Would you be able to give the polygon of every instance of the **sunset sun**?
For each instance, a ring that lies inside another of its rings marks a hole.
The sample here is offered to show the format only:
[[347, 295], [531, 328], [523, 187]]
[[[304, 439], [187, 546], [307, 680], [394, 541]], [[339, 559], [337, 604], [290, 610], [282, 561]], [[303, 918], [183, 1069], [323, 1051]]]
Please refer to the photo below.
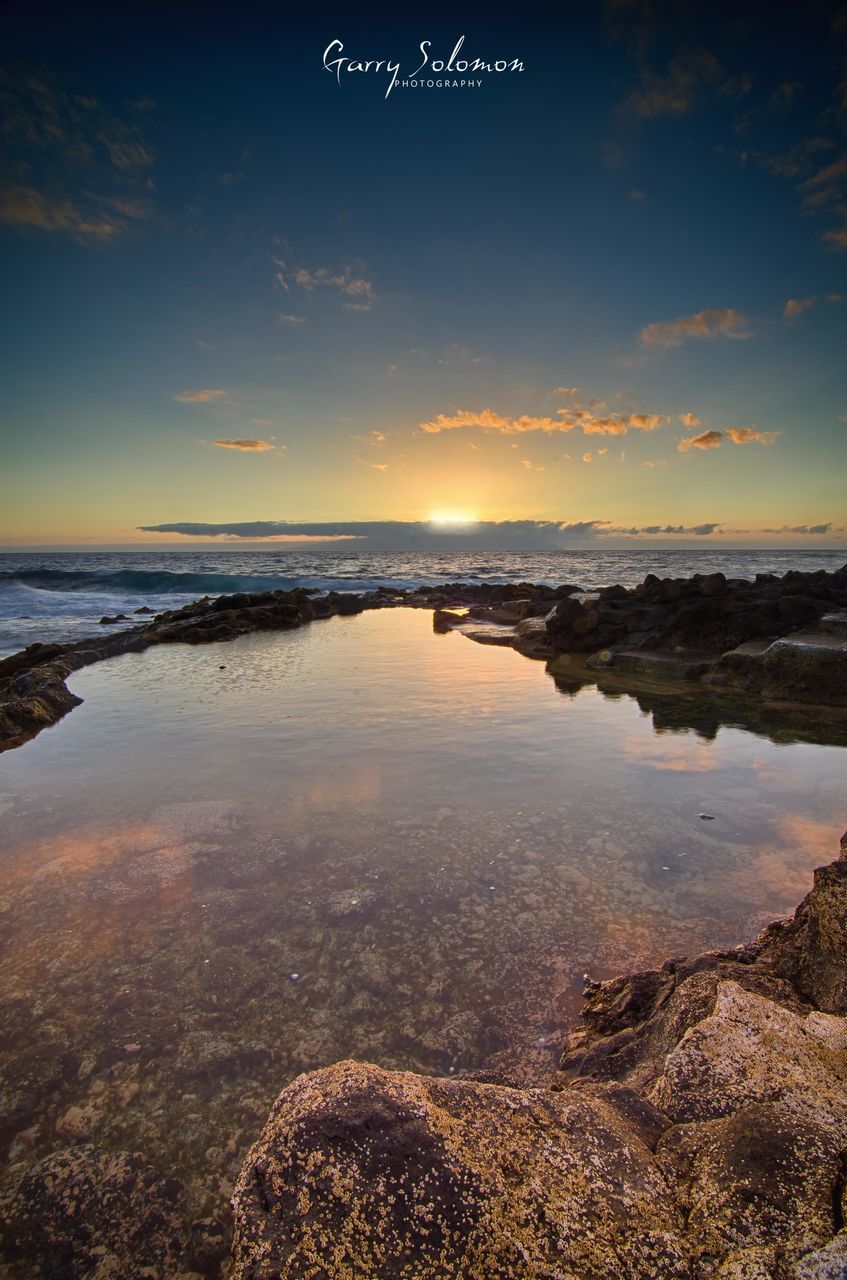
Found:
[[428, 519], [429, 524], [438, 528], [467, 528], [479, 522], [476, 515], [466, 511], [456, 510], [446, 510], [440, 509], [431, 513]]

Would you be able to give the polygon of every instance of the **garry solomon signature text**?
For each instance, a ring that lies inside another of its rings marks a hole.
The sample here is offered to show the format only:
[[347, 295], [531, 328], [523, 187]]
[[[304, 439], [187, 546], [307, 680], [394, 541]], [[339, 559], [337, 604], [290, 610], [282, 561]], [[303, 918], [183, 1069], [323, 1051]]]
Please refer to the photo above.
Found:
[[[465, 38], [463, 34], [458, 40], [448, 58], [432, 58], [431, 53], [432, 40], [420, 41], [416, 58], [420, 60], [414, 70], [405, 73], [399, 60], [350, 58], [344, 54], [344, 44], [337, 37], [326, 48], [323, 55], [323, 67], [335, 76], [340, 86], [343, 76], [349, 73], [373, 74], [387, 78], [385, 98], [397, 87], [416, 87], [420, 85], [458, 87], [464, 85], [477, 87], [483, 81], [475, 79], [458, 80], [454, 78], [482, 74], [513, 72], [522, 72], [525, 66], [519, 58], [488, 60], [461, 56]], [[437, 81], [431, 80], [431, 76], [442, 77]]]

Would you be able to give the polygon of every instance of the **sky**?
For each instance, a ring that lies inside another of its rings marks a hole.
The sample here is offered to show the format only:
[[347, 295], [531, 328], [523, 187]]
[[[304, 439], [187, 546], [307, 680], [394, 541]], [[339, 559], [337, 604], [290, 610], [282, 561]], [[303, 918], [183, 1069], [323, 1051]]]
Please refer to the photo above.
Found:
[[815, 3], [785, 6], [634, 0], [515, 7], [498, 18], [431, 6], [413, 12], [297, 5], [9, 0], [0, 6], [0, 432], [0, 547], [258, 545], [345, 538], [389, 546], [412, 530], [434, 545], [592, 546], [691, 545], [847, 546], [847, 361], [847, 4]]

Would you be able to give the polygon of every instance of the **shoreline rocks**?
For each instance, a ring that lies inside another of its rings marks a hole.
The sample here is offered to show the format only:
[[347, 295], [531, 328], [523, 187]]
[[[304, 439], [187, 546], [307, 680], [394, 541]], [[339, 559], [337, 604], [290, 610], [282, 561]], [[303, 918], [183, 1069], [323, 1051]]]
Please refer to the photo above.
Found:
[[578, 654], [588, 668], [612, 672], [624, 681], [693, 682], [714, 693], [739, 693], [761, 699], [847, 708], [847, 565], [832, 573], [791, 571], [780, 578], [762, 573], [752, 582], [716, 574], [661, 580], [650, 574], [633, 590], [616, 584], [588, 594], [572, 583], [554, 588], [531, 583], [489, 584], [452, 583], [405, 592], [383, 587], [363, 594], [330, 592], [322, 596], [304, 588], [206, 598], [113, 633], [68, 644], [37, 644], [0, 661], [0, 750], [14, 747], [60, 719], [81, 701], [64, 685], [68, 674], [95, 662], [162, 643], [200, 644], [223, 641], [261, 630], [285, 630], [333, 616], [352, 616], [371, 609], [406, 607], [433, 609], [436, 633], [459, 628], [481, 643], [512, 646], [526, 656], [547, 661], [556, 677], [556, 663]]
[[545, 1280], [576, 1276], [583, 1280], [834, 1280], [847, 1274], [847, 977], [847, 835], [838, 861], [816, 872], [814, 887], [791, 919], [769, 926], [755, 943], [665, 964], [659, 969], [589, 985], [583, 1027], [569, 1037], [550, 1088], [517, 1089], [473, 1080], [422, 1077], [346, 1061], [299, 1077], [280, 1094], [258, 1142], [247, 1157], [234, 1194], [235, 1232], [232, 1280], [368, 1277], [372, 1280]]

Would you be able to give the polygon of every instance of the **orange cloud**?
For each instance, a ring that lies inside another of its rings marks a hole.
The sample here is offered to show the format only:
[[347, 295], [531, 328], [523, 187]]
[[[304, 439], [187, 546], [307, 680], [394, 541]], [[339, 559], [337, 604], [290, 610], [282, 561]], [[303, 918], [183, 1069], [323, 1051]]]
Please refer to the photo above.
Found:
[[741, 445], [755, 442], [764, 445], [772, 445], [781, 433], [774, 431], [760, 431], [755, 428], [726, 427], [724, 433], [734, 444]]
[[590, 409], [579, 408], [573, 409], [562, 409], [558, 411], [571, 426], [578, 427], [586, 434], [597, 434], [618, 436], [627, 434], [631, 430], [653, 431], [666, 424], [668, 420], [664, 415], [637, 413], [623, 415], [613, 414], [604, 416], [596, 414]]
[[574, 406], [558, 409], [556, 418], [525, 415], [514, 417], [504, 416], [487, 408], [479, 411], [458, 410], [454, 415], [440, 414], [433, 420], [418, 425], [421, 430], [428, 433], [438, 433], [450, 429], [477, 428], [497, 431], [506, 435], [536, 431], [553, 432], [569, 432], [578, 428], [586, 434], [623, 435], [632, 430], [652, 431], [666, 424], [668, 420], [664, 415], [643, 413], [600, 415], [591, 408]]
[[773, 431], [760, 431], [754, 428], [727, 427], [723, 431], [715, 430], [710, 430], [682, 441], [678, 446], [680, 453], [694, 449], [706, 450], [719, 447], [726, 438], [736, 445], [745, 445], [751, 443], [758, 443], [764, 445], [772, 445], [781, 433]]
[[479, 427], [488, 430], [496, 430], [506, 434], [515, 434], [538, 430], [551, 432], [572, 430], [574, 424], [566, 424], [548, 417], [534, 417], [527, 415], [514, 418], [504, 416], [486, 408], [480, 411], [471, 411], [461, 410], [452, 415], [439, 414], [434, 420], [419, 424], [420, 429], [427, 433], [438, 433], [446, 430]]
[[680, 346], [688, 339], [713, 338], [721, 337], [738, 340], [751, 338], [752, 334], [747, 317], [743, 313], [731, 308], [709, 308], [700, 312], [681, 317], [674, 321], [652, 323], [642, 330], [640, 337], [642, 346], [668, 348]]
[[275, 446], [261, 439], [219, 439], [211, 442], [214, 446], [239, 451], [260, 453], [274, 450]]
[[691, 412], [687, 412], [679, 415], [679, 421], [686, 427], [690, 429], [695, 429], [702, 425], [701, 419]]
[[720, 431], [713, 430], [709, 430], [697, 436], [686, 439], [679, 443], [678, 449], [681, 453], [692, 449], [705, 450], [720, 447], [724, 437]]

